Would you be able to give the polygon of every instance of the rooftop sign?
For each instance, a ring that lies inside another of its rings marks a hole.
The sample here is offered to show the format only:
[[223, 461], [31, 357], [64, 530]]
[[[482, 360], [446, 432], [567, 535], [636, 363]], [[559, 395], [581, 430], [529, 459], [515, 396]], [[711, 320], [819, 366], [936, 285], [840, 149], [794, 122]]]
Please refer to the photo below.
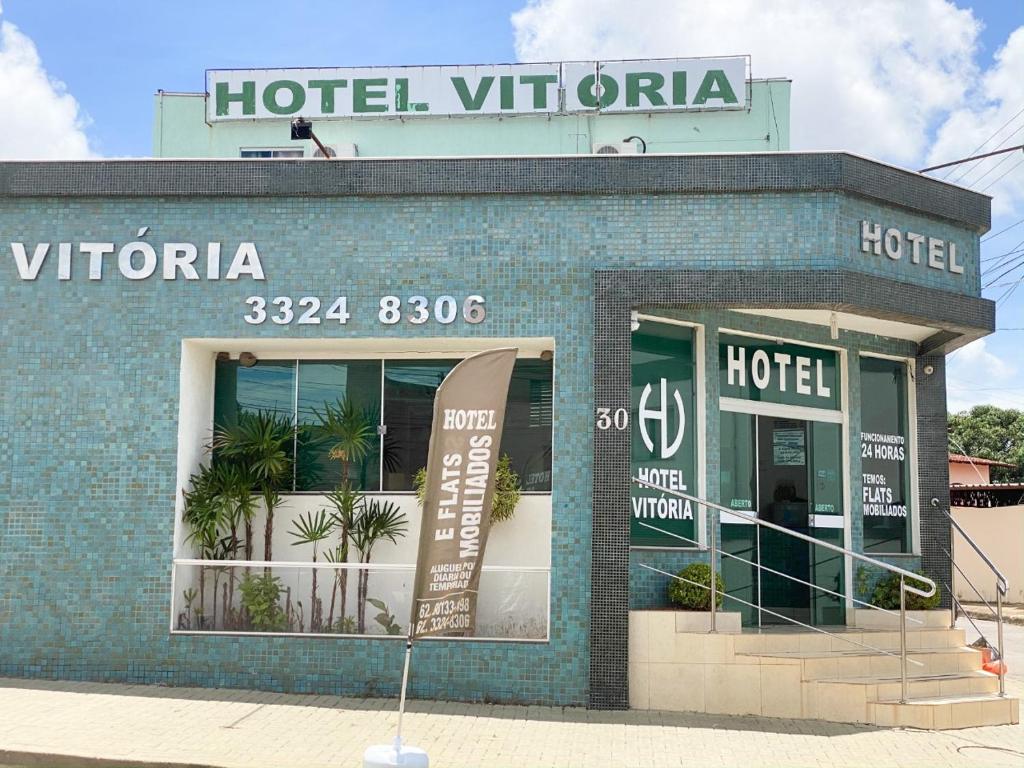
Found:
[[297, 69], [207, 70], [207, 122], [263, 119], [381, 117], [508, 115], [596, 112], [612, 113], [736, 109], [747, 108], [747, 56], [714, 58], [498, 65]]

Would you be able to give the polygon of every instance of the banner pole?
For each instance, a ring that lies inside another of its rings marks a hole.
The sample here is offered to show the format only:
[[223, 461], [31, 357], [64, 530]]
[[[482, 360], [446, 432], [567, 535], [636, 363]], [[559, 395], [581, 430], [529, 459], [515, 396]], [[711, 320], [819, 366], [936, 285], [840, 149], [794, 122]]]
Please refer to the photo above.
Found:
[[410, 623], [410, 629], [407, 638], [399, 706], [399, 710], [396, 734], [394, 742], [394, 748], [397, 755], [401, 753], [401, 739], [402, 725], [405, 709], [406, 695], [413, 643], [413, 625]]

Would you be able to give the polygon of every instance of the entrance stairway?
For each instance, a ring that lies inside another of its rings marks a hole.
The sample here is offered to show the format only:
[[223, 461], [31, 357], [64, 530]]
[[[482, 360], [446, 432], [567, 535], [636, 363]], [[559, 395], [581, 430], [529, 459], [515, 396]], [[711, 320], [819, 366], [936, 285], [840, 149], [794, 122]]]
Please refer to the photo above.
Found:
[[[982, 651], [965, 645], [964, 630], [952, 629], [954, 614], [945, 610], [907, 611], [907, 595], [928, 599], [936, 595], [938, 586], [931, 578], [755, 516], [634, 477], [636, 484], [701, 505], [708, 511], [708, 545], [666, 531], [662, 532], [708, 553], [710, 576], [704, 584], [641, 562], [641, 568], [713, 593], [706, 612], [630, 611], [629, 668], [630, 705], [635, 708], [757, 715], [936, 729], [1019, 723], [1019, 701], [1005, 696], [1005, 664], [998, 675], [984, 671]], [[789, 537], [809, 548], [814, 546], [898, 576], [899, 610], [884, 609], [812, 582], [809, 576], [784, 573], [761, 563], [759, 539], [756, 561], [718, 548], [719, 515], [724, 514]], [[741, 562], [757, 571], [756, 594], [760, 600], [762, 571], [860, 607], [847, 610], [847, 627], [817, 627], [722, 590], [717, 575], [723, 558]], [[1002, 603], [1009, 585], [1004, 575], [940, 504], [932, 498], [934, 509], [941, 511], [991, 571], [996, 581], [996, 607], [989, 607], [996, 621], [996, 644], [984, 639], [995, 658], [1004, 658]], [[719, 611], [719, 597], [758, 611], [757, 616], [790, 622], [777, 628], [740, 631], [740, 613]], [[953, 568], [962, 573], [951, 552], [944, 550]]]
[[[902, 686], [898, 617], [893, 615], [891, 628], [827, 627], [827, 634], [803, 628], [784, 626], [735, 632], [677, 631], [687, 620], [674, 611], [633, 611], [630, 617], [630, 703], [633, 708], [810, 719], [928, 729], [946, 729], [1019, 722], [1019, 700], [999, 696], [999, 677], [983, 670], [981, 652], [965, 645], [964, 629], [950, 629], [949, 611], [928, 611], [924, 623], [907, 626], [908, 692], [906, 703], [900, 703]], [[875, 651], [854, 643], [874, 646]]]

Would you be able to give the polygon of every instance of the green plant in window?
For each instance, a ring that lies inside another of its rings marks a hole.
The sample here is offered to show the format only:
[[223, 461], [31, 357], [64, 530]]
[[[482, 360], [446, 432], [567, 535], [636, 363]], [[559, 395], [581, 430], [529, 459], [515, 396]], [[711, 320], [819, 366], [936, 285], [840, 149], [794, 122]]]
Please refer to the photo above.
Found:
[[[876, 584], [870, 600], [871, 604], [877, 607], [890, 610], [900, 610], [900, 576], [894, 573], [890, 573], [880, 579]], [[941, 588], [937, 585], [933, 596], [925, 598], [910, 592], [906, 593], [905, 605], [907, 610], [930, 610], [939, 607], [941, 600]], [[919, 589], [927, 589], [926, 584], [912, 579], [907, 579], [908, 584]], [[923, 576], [924, 572], [917, 570], [916, 573]]]
[[[670, 603], [685, 610], [700, 611], [709, 611], [711, 596], [711, 569], [709, 565], [704, 563], [694, 563], [685, 567], [678, 573], [678, 577], [671, 580], [668, 585], [668, 596]], [[716, 606], [721, 606], [725, 589], [724, 582], [720, 573], [716, 573]]]
[[402, 626], [395, 620], [395, 616], [391, 614], [389, 608], [383, 601], [371, 598], [367, 598], [368, 603], [380, 611], [374, 620], [382, 627], [387, 635], [397, 635], [402, 633]]
[[[292, 542], [293, 546], [313, 544], [312, 562], [316, 564], [319, 544], [329, 537], [334, 528], [334, 519], [329, 518], [326, 510], [322, 509], [315, 514], [308, 512], [293, 521], [293, 529], [288, 533], [296, 539]], [[322, 602], [318, 596], [317, 589], [318, 568], [313, 567], [311, 581], [310, 620], [310, 632], [319, 632], [323, 624], [322, 610]]]
[[[268, 411], [252, 412], [242, 411], [236, 423], [217, 427], [214, 432], [213, 447], [215, 455], [241, 466], [256, 488], [263, 501], [266, 514], [264, 537], [264, 560], [272, 561], [272, 540], [275, 510], [281, 503], [281, 492], [291, 489], [294, 466], [292, 451], [295, 438], [295, 428], [290, 418]], [[247, 559], [251, 557], [251, 544], [247, 544]], [[247, 530], [247, 541], [251, 541], [251, 526]]]
[[[346, 483], [340, 488], [326, 495], [328, 502], [335, 508], [331, 516], [335, 527], [339, 532], [339, 544], [332, 550], [328, 550], [325, 556], [332, 563], [348, 563], [351, 533], [364, 507], [364, 496]], [[333, 623], [335, 600], [335, 589], [340, 593], [340, 618], [345, 619], [347, 611], [347, 591], [348, 569], [334, 569], [334, 579], [332, 589], [328, 623]]]
[[[203, 467], [190, 478], [190, 488], [183, 491], [184, 501], [183, 520], [190, 530], [186, 540], [195, 544], [201, 558], [207, 560], [228, 560], [236, 557], [240, 544], [237, 528], [241, 519], [252, 519], [253, 499], [244, 473], [235, 466], [215, 464]], [[215, 567], [212, 619], [214, 629], [217, 623], [218, 584], [226, 569]], [[205, 615], [206, 585], [207, 566], [201, 566], [199, 573], [199, 590], [200, 612]], [[233, 571], [229, 571], [230, 593], [233, 600], [234, 579]]]
[[343, 486], [348, 483], [352, 466], [366, 458], [373, 450], [377, 442], [376, 422], [368, 410], [359, 406], [350, 397], [345, 397], [332, 404], [325, 405], [323, 412], [313, 411], [318, 423], [311, 425], [309, 430], [316, 440], [325, 444], [330, 459], [340, 462]]
[[[350, 533], [352, 543], [360, 555], [360, 563], [367, 565], [371, 562], [372, 550], [377, 543], [385, 539], [394, 543], [406, 534], [407, 518], [393, 502], [374, 499], [366, 502]], [[360, 634], [365, 633], [365, 617], [369, 569], [363, 566], [359, 572], [357, 591], [357, 629]]]
[[251, 628], [256, 631], [272, 632], [285, 630], [287, 623], [287, 616], [279, 603], [282, 589], [280, 579], [268, 573], [259, 575], [245, 574], [240, 583], [241, 602]]
[[[522, 495], [520, 476], [512, 469], [510, 457], [506, 454], [502, 454], [497, 464], [495, 472], [495, 491], [492, 499], [491, 514], [491, 521], [497, 523], [506, 521], [512, 518]], [[426, 478], [426, 468], [420, 468], [416, 473], [414, 479], [414, 486], [419, 505], [423, 506]]]

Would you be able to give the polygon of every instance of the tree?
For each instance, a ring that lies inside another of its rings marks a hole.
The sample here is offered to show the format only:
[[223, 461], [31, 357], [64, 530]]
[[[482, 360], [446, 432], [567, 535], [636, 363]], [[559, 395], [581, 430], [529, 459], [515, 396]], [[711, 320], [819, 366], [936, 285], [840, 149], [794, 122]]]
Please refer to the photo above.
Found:
[[976, 405], [968, 411], [949, 415], [949, 451], [1014, 464], [1013, 468], [992, 467], [991, 477], [994, 482], [1024, 482], [1024, 412], [1014, 409], [1004, 409], [990, 405]]

